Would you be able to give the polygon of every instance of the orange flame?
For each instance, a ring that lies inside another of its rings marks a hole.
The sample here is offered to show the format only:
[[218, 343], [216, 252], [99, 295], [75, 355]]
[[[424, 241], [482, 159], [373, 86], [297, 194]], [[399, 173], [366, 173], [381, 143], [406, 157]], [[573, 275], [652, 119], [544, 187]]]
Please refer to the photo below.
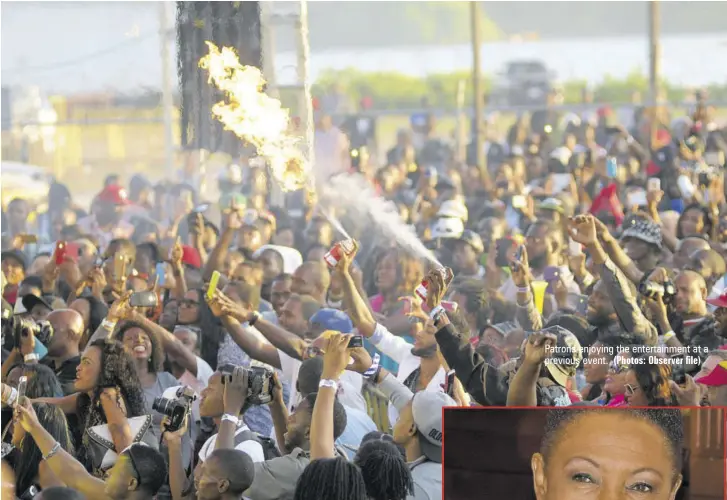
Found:
[[259, 69], [252, 66], [242, 66], [233, 48], [223, 46], [221, 50], [208, 40], [209, 54], [200, 59], [199, 66], [209, 72], [209, 81], [224, 93], [228, 102], [221, 101], [212, 106], [212, 114], [229, 130], [245, 141], [255, 146], [258, 154], [267, 160], [272, 174], [284, 191], [290, 191], [300, 189], [308, 184], [309, 174], [308, 165], [299, 146], [300, 138], [291, 134], [291, 122], [289, 109], [282, 108], [280, 101], [267, 95], [263, 90], [265, 81]]

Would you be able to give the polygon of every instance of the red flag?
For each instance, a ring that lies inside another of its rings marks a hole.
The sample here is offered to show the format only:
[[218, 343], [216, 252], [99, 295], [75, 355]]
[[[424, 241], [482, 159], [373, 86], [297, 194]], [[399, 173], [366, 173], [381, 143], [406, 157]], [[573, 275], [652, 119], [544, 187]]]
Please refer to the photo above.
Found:
[[618, 227], [622, 224], [624, 217], [624, 213], [622, 205], [619, 200], [617, 194], [617, 185], [613, 183], [600, 190], [602, 191], [597, 195], [593, 201], [589, 212], [595, 215], [604, 211], [611, 213], [615, 219]]

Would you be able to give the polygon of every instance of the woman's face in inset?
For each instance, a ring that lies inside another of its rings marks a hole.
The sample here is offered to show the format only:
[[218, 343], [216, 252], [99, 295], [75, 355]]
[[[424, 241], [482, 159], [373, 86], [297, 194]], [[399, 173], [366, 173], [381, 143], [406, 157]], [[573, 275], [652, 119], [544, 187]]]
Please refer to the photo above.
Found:
[[539, 453], [532, 456], [531, 463], [537, 500], [635, 500], [639, 499], [660, 500], [673, 500], [681, 484], [681, 475], [675, 472], [675, 462], [669, 442], [661, 429], [648, 421], [625, 414], [619, 410], [604, 412], [584, 412], [560, 430], [546, 459]]

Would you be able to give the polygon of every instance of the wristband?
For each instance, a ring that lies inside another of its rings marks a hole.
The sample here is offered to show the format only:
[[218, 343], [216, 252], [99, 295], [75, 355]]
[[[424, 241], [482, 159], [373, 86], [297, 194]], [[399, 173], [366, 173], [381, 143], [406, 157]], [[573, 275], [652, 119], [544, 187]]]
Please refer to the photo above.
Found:
[[371, 367], [368, 368], [363, 374], [363, 376], [369, 378], [369, 379], [374, 375], [375, 375], [379, 368], [380, 362], [380, 356], [377, 352], [374, 356]]
[[531, 292], [531, 288], [529, 286], [527, 287], [516, 287], [517, 293], [529, 293]]
[[319, 383], [319, 388], [331, 388], [337, 391], [338, 387], [338, 382], [334, 380], [328, 379], [321, 379]]
[[110, 330], [114, 330], [116, 326], [116, 322], [108, 320], [109, 319], [104, 319], [102, 322], [101, 326], [106, 329]]
[[52, 448], [48, 453], [48, 454], [42, 456], [42, 460], [46, 461], [53, 457], [60, 449], [60, 445], [57, 441]]
[[36, 363], [39, 359], [39, 358], [38, 354], [34, 353], [32, 353], [24, 355], [24, 362], [27, 363], [31, 362], [32, 361], [36, 361]]
[[665, 333], [662, 337], [664, 342], [665, 342], [676, 336], [675, 332], [672, 330], [668, 331], [670, 332]]
[[253, 311], [250, 318], [248, 320], [248, 325], [250, 326], [254, 326], [254, 325], [258, 320], [261, 316], [260, 315], [257, 311]]
[[221, 418], [221, 421], [228, 421], [234, 423], [236, 427], [239, 426], [240, 421], [239, 417], [238, 417], [234, 415], [225, 413]]

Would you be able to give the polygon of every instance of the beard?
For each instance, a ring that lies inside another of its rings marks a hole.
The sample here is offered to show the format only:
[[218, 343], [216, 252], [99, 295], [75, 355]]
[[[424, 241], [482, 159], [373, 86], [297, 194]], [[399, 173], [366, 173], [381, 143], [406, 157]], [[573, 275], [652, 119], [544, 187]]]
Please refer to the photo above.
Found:
[[431, 358], [435, 356], [437, 351], [437, 344], [435, 344], [430, 346], [421, 348], [417, 348], [413, 347], [411, 350], [411, 354], [418, 357], [423, 358]]
[[599, 327], [604, 327], [610, 325], [612, 321], [611, 314], [606, 312], [602, 310], [598, 310], [593, 313], [588, 315], [587, 318], [588, 323], [594, 326]]
[[541, 254], [536, 256], [528, 256], [529, 267], [533, 269], [542, 269], [545, 265], [547, 261], [547, 255], [545, 252]]

